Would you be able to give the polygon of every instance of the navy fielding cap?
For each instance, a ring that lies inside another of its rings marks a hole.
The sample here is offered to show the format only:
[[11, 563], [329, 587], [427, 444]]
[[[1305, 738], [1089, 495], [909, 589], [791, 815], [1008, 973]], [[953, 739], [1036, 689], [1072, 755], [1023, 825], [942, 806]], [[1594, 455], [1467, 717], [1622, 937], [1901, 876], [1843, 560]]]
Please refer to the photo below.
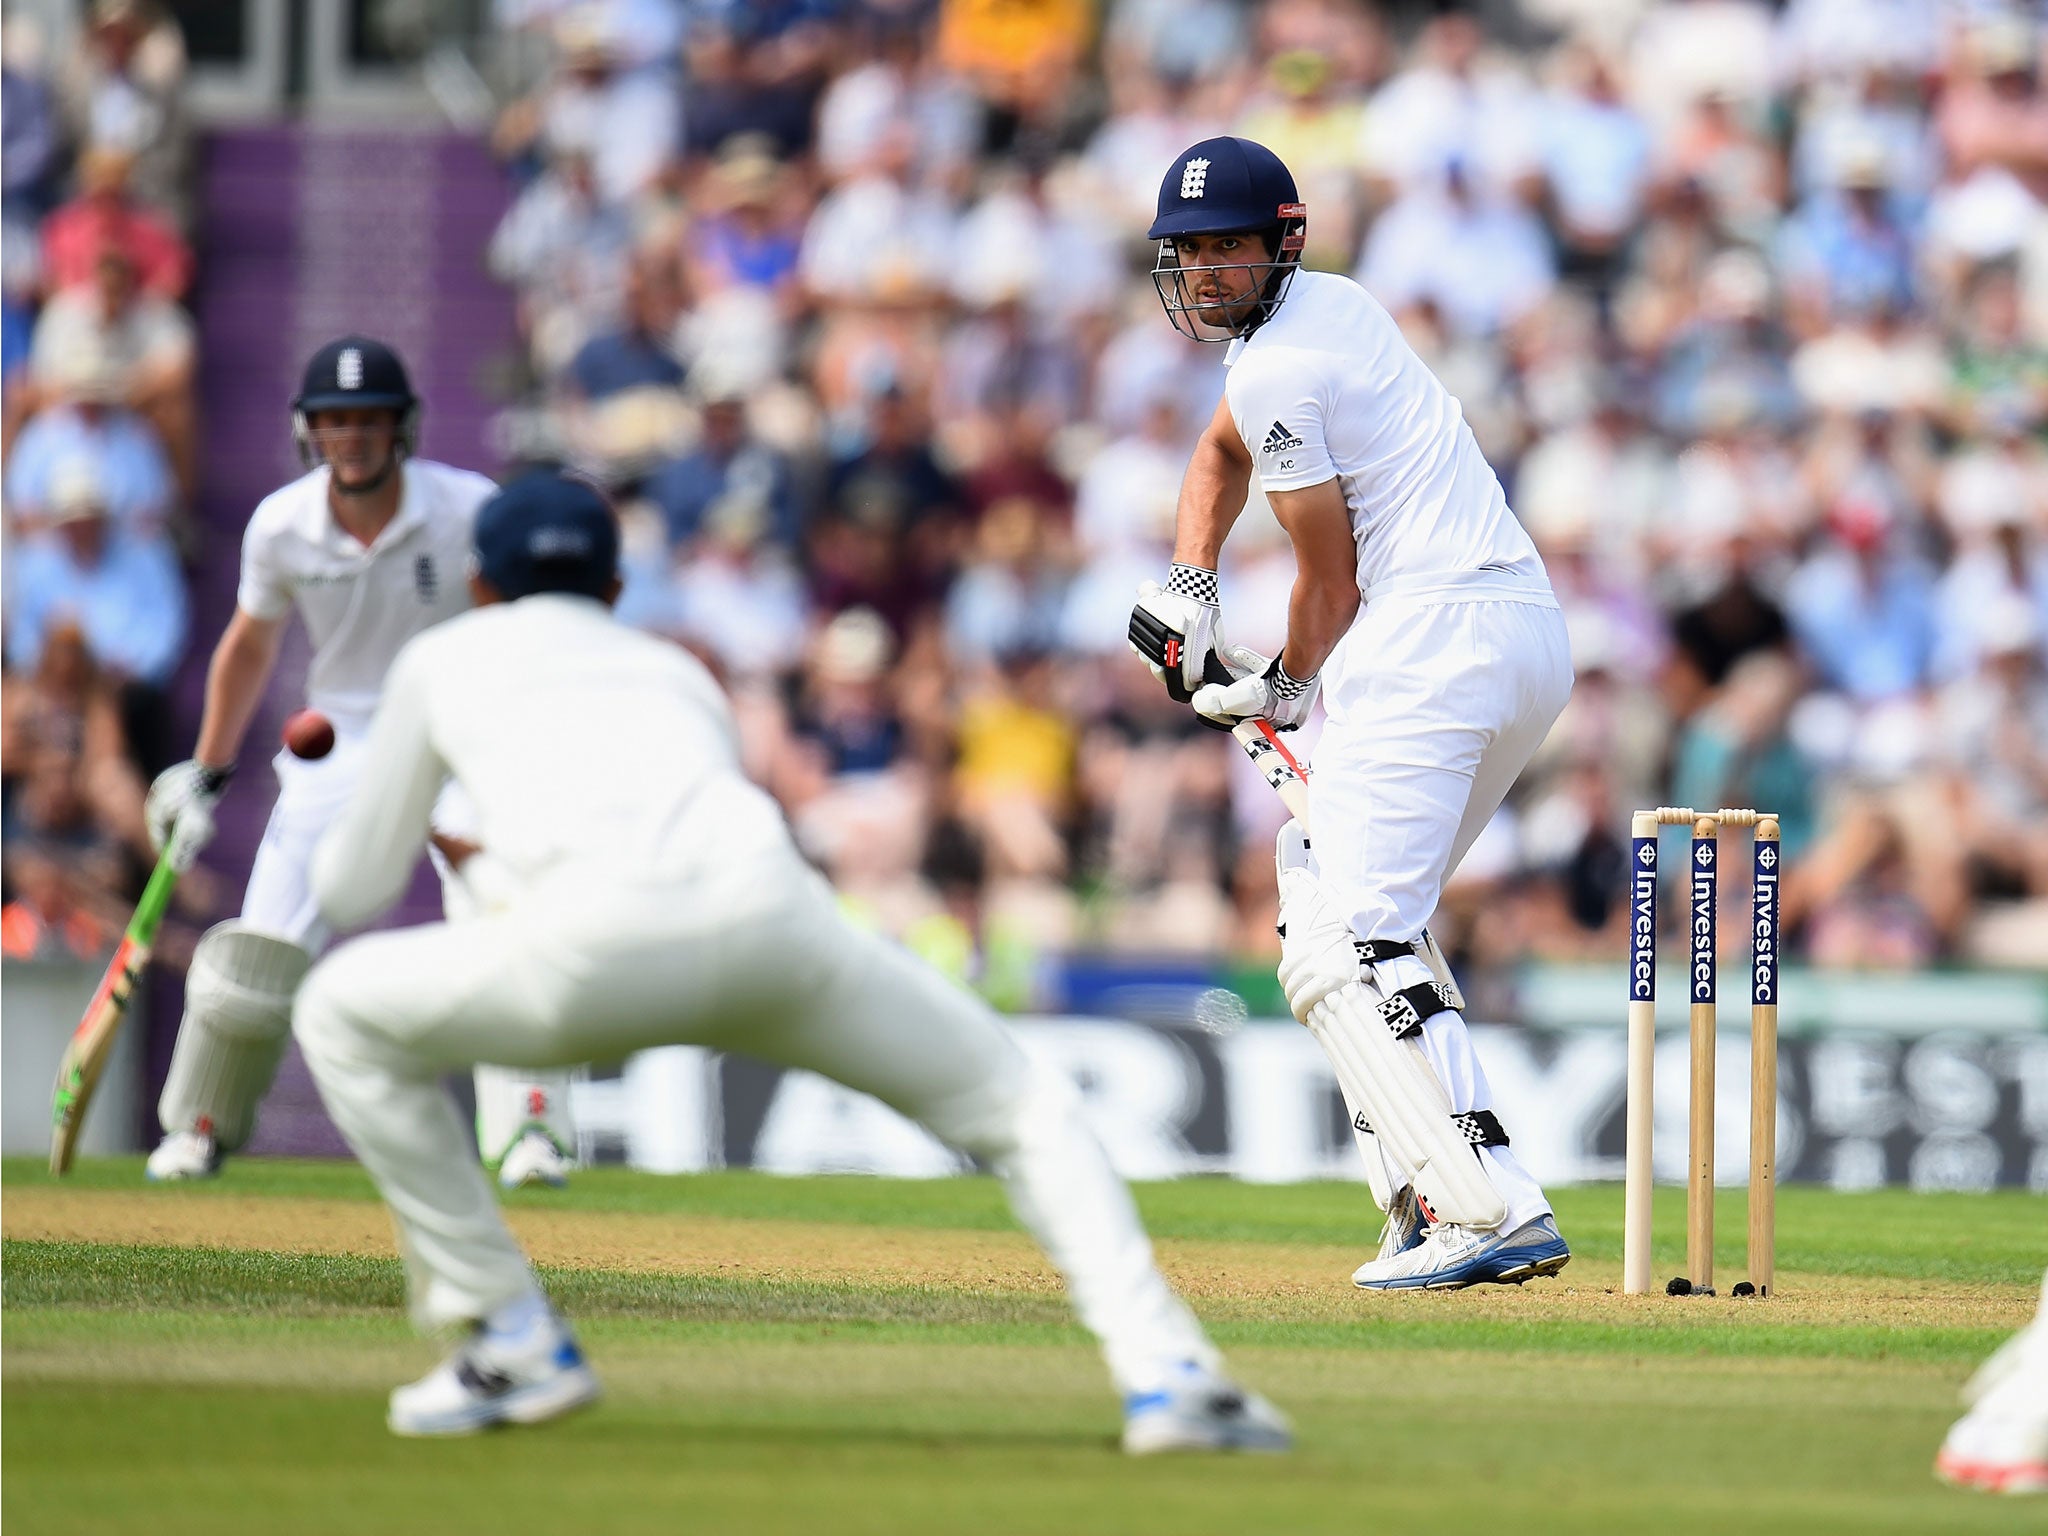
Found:
[[1148, 231], [1148, 239], [1164, 239], [1182, 235], [1262, 230], [1303, 215], [1294, 178], [1275, 152], [1249, 139], [1217, 136], [1194, 145], [1177, 158], [1160, 185], [1156, 217]]
[[508, 601], [545, 591], [605, 598], [618, 574], [619, 539], [617, 523], [607, 502], [593, 486], [547, 470], [533, 470], [516, 479], [488, 499], [478, 513], [473, 539], [478, 574]]

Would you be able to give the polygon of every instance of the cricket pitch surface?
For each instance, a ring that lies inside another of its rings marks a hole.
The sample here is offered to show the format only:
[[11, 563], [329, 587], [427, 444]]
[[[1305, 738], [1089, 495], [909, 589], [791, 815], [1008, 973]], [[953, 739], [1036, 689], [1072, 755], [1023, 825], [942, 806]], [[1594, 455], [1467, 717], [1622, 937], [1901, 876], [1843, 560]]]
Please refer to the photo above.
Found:
[[[242, 1160], [208, 1186], [147, 1188], [137, 1159], [89, 1162], [60, 1184], [27, 1158], [0, 1167], [5, 1433], [0, 1513], [10, 1532], [515, 1532], [1089, 1533], [1668, 1532], [1953, 1532], [2042, 1530], [2048, 1503], [1945, 1490], [1928, 1469], [1973, 1366], [2031, 1315], [2048, 1249], [2048, 1201], [2039, 1196], [1781, 1190], [1778, 1296], [1738, 1301], [1742, 1191], [1724, 1193], [1717, 1298], [1619, 1295], [1620, 1189], [1560, 1190], [1555, 1203], [1576, 1259], [1558, 1279], [1448, 1294], [1363, 1295], [1347, 1279], [1375, 1242], [1378, 1222], [1361, 1185], [1256, 1187], [1193, 1179], [1137, 1191], [1165, 1270], [1207, 1322], [1238, 1373], [1294, 1415], [1301, 1443], [1292, 1457], [1127, 1461], [1114, 1451], [1118, 1408], [1095, 1351], [1068, 1315], [1056, 1276], [1012, 1222], [995, 1183], [580, 1171], [568, 1190], [514, 1195], [511, 1218], [608, 1387], [599, 1408], [561, 1424], [456, 1442], [400, 1442], [382, 1428], [384, 1393], [429, 1368], [439, 1351], [406, 1328], [389, 1219], [349, 1164]], [[1681, 1268], [1683, 1190], [1658, 1190], [1658, 1279]]]

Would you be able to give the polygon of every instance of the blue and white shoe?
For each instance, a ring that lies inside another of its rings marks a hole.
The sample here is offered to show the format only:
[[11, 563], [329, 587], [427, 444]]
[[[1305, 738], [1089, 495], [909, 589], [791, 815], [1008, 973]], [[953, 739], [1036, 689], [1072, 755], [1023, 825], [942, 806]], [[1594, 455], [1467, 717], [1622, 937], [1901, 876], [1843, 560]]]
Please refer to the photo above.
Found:
[[1218, 1373], [1190, 1362], [1176, 1369], [1159, 1388], [1126, 1396], [1122, 1448], [1131, 1456], [1169, 1452], [1238, 1450], [1276, 1453], [1289, 1450], [1294, 1440], [1288, 1420], [1274, 1405]]
[[1362, 1265], [1353, 1275], [1354, 1285], [1365, 1290], [1456, 1289], [1483, 1283], [1521, 1284], [1529, 1279], [1556, 1275], [1572, 1257], [1550, 1213], [1509, 1232], [1475, 1229], [1446, 1222], [1431, 1227], [1422, 1243], [1407, 1251]]
[[1387, 1211], [1376, 1262], [1390, 1260], [1421, 1245], [1427, 1235], [1428, 1225], [1412, 1186], [1405, 1186], [1394, 1195]]
[[415, 1437], [470, 1435], [499, 1424], [533, 1425], [556, 1418], [596, 1401], [602, 1389], [567, 1326], [544, 1302], [510, 1329], [482, 1323], [449, 1358], [417, 1382], [395, 1389], [390, 1396], [387, 1423], [393, 1434]]

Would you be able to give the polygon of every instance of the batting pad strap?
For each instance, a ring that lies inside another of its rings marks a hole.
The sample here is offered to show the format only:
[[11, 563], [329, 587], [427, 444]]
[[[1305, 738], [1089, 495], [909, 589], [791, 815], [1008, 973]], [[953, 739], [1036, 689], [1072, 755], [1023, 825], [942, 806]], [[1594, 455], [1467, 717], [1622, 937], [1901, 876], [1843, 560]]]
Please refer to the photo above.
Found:
[[[1510, 1145], [1510, 1140], [1497, 1116], [1491, 1110], [1475, 1110], [1450, 1116], [1454, 1127], [1473, 1147]], [[1362, 1111], [1353, 1116], [1354, 1129], [1363, 1134], [1373, 1134], [1373, 1128]]]
[[1361, 963], [1369, 965], [1400, 957], [1413, 956], [1418, 952], [1413, 942], [1378, 939], [1354, 940], [1354, 946]]
[[1404, 988], [1384, 998], [1377, 1006], [1376, 1011], [1397, 1040], [1410, 1038], [1420, 1033], [1424, 1020], [1439, 1013], [1450, 1011], [1452, 1006], [1445, 987], [1440, 983], [1433, 981]]
[[1453, 1124], [1474, 1147], [1510, 1145], [1510, 1139], [1498, 1117], [1491, 1110], [1474, 1110], [1452, 1116]]

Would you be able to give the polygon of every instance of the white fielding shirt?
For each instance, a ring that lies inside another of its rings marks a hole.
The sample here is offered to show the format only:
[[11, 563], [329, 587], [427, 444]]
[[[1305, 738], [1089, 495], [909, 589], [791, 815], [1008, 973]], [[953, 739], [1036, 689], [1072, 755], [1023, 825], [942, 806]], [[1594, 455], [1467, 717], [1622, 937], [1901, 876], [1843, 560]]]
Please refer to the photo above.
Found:
[[1306, 489], [1337, 478], [1349, 509], [1357, 553], [1356, 580], [1367, 601], [1397, 593], [1433, 600], [1501, 598], [1556, 605], [1537, 550], [1509, 508], [1497, 478], [1463, 419], [1461, 407], [1409, 346], [1388, 312], [1357, 283], [1334, 274], [1299, 272], [1271, 320], [1228, 348], [1225, 398], [1266, 493]]
[[741, 772], [736, 728], [726, 699], [703, 664], [675, 645], [624, 627], [594, 598], [540, 594], [471, 611], [418, 636], [404, 647], [391, 669], [365, 748], [353, 797], [314, 855], [311, 883], [323, 917], [337, 928], [356, 928], [401, 896], [426, 840], [432, 807], [448, 775], [467, 792], [477, 815], [476, 839], [518, 887], [529, 887], [565, 864], [590, 863], [623, 880], [679, 881], [702, 868], [712, 841], [723, 860], [787, 840], [778, 808]]
[[497, 486], [484, 476], [427, 460], [407, 460], [402, 467], [403, 487], [397, 514], [372, 544], [365, 547], [337, 524], [327, 504], [329, 470], [322, 465], [261, 501], [244, 532], [237, 606], [258, 619], [280, 620], [296, 605], [313, 647], [306, 703], [329, 717], [344, 733], [362, 729], [370, 719], [394, 657], [411, 637], [468, 609], [467, 568], [476, 513]]

